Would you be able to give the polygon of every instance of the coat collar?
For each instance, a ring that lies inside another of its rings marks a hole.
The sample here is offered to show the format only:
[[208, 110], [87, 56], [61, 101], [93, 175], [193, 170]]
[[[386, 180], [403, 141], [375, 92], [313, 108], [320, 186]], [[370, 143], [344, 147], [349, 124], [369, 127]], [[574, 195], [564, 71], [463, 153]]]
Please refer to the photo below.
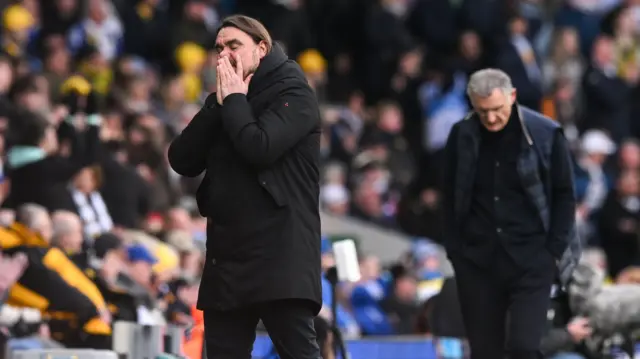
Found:
[[280, 45], [275, 42], [271, 50], [261, 61], [249, 85], [248, 95], [253, 95], [261, 91], [266, 87], [272, 84], [275, 79], [273, 75], [275, 71], [288, 61], [288, 57], [284, 52]]
[[[522, 108], [523, 107], [516, 103], [515, 106], [516, 114], [521, 126], [523, 133], [528, 145], [531, 146], [534, 144], [533, 139], [528, 128], [526, 124], [525, 117], [525, 113], [527, 110]], [[476, 111], [471, 111], [465, 116], [464, 120], [468, 120], [474, 118], [476, 114]], [[474, 122], [479, 125], [480, 125], [478, 121]]]

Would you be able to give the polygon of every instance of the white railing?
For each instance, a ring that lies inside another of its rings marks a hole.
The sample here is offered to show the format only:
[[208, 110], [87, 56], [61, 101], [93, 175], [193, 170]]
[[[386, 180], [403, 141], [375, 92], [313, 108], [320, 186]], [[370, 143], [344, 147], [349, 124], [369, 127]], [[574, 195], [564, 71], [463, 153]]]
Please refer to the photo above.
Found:
[[180, 357], [182, 355], [181, 351], [184, 329], [176, 326], [159, 326], [141, 325], [136, 323], [119, 321], [114, 324], [113, 333], [113, 345], [112, 350], [68, 349], [40, 349], [8, 351], [5, 356], [8, 359], [154, 359], [167, 354]]

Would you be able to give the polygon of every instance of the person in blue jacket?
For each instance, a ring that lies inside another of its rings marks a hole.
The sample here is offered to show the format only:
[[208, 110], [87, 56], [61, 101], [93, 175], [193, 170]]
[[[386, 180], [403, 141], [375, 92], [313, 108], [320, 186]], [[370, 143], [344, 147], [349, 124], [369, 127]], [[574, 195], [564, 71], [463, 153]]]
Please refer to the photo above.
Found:
[[391, 288], [392, 279], [390, 273], [385, 273], [380, 278], [363, 282], [356, 285], [352, 292], [350, 300], [354, 316], [361, 329], [362, 335], [390, 335], [394, 334], [394, 329], [386, 314], [380, 306], [380, 302], [388, 295]]
[[[333, 322], [331, 310], [333, 301], [332, 289], [330, 281], [326, 278], [326, 271], [335, 264], [333, 257], [332, 246], [331, 241], [324, 236], [321, 241], [321, 245], [322, 261], [324, 273], [322, 277], [322, 300], [323, 304], [319, 315], [329, 322]], [[358, 337], [360, 333], [357, 321], [355, 319], [342, 303], [337, 304], [336, 322], [338, 327], [346, 338]]]

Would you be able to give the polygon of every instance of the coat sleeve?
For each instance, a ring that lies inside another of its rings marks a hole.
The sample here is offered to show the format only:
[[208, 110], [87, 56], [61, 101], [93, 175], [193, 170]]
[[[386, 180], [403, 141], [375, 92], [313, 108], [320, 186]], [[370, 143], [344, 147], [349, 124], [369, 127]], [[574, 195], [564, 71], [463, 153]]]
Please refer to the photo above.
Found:
[[295, 80], [284, 88], [269, 108], [256, 117], [253, 113], [245, 95], [241, 94], [231, 94], [225, 98], [222, 108], [222, 120], [223, 126], [235, 148], [245, 160], [257, 166], [264, 167], [270, 166], [316, 128], [320, 122], [319, 109], [315, 95], [305, 82]]
[[554, 136], [550, 163], [551, 181], [552, 186], [551, 190], [550, 217], [551, 221], [548, 239], [548, 249], [554, 256], [557, 259], [561, 258], [569, 243], [572, 231], [574, 230], [576, 205], [574, 187], [572, 164], [568, 144], [564, 136], [561, 131], [557, 131]]
[[540, 349], [545, 355], [550, 356], [559, 352], [570, 351], [574, 345], [571, 336], [565, 328], [556, 328], [551, 330], [542, 338], [541, 347]]
[[196, 177], [202, 173], [206, 167], [206, 160], [207, 152], [214, 142], [216, 128], [219, 123], [214, 109], [218, 106], [215, 93], [208, 96], [203, 107], [186, 127], [171, 143], [168, 152], [168, 158], [171, 168], [179, 174], [188, 177]]

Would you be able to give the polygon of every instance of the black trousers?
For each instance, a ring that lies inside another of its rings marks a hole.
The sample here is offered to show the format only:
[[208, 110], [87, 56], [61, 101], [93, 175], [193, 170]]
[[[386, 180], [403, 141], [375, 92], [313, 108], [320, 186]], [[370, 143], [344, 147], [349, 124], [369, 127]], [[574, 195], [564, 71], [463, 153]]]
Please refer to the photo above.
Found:
[[312, 308], [306, 301], [292, 299], [267, 302], [253, 306], [230, 311], [220, 311], [209, 309], [204, 310], [204, 315], [206, 350], [207, 359], [250, 359], [253, 345], [256, 337], [256, 326], [261, 319], [281, 359], [321, 359], [320, 351], [316, 339], [316, 334], [314, 326], [314, 313]]
[[502, 359], [506, 357], [513, 359], [535, 359], [542, 358], [539, 348], [542, 337], [546, 330], [547, 312], [550, 305], [550, 292], [556, 272], [555, 261], [550, 253], [544, 252], [535, 267], [524, 269], [517, 265], [504, 249], [496, 249], [495, 257], [488, 268], [478, 266], [467, 258], [455, 254], [451, 259], [455, 273], [463, 319], [471, 352], [471, 359]]

